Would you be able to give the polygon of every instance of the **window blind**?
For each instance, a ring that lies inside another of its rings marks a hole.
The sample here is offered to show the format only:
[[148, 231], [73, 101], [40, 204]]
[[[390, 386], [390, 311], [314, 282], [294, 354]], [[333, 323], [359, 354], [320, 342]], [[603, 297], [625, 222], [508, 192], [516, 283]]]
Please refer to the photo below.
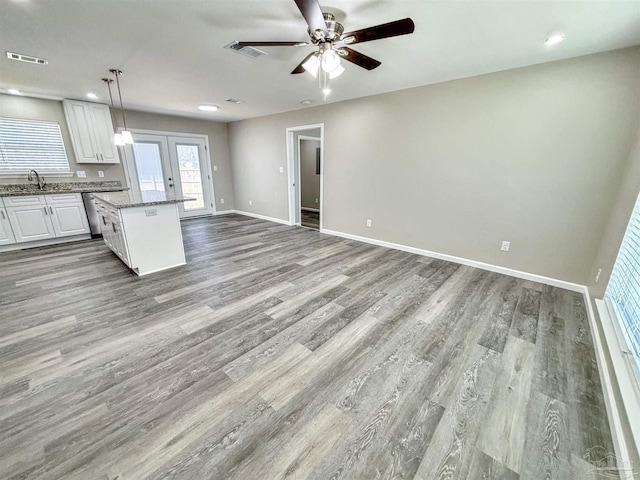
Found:
[[70, 172], [68, 160], [59, 125], [57, 122], [49, 121], [4, 118], [0, 117], [0, 173], [25, 173], [32, 169], [43, 173], [50, 172]]
[[613, 306], [630, 353], [634, 358], [637, 369], [636, 374], [640, 369], [640, 195], [635, 206], [620, 249], [616, 260], [611, 278], [607, 287], [606, 294]]

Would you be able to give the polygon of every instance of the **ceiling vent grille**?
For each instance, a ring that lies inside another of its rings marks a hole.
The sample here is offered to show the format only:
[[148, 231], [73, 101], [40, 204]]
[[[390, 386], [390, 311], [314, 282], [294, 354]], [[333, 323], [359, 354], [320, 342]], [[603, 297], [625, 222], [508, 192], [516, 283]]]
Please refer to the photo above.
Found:
[[20, 54], [6, 51], [6, 54], [9, 59], [35, 64], [44, 65], [48, 64], [47, 60], [27, 55]]
[[242, 100], [230, 98], [225, 101], [227, 102], [235, 104], [241, 104], [245, 102]]
[[239, 45], [239, 42], [234, 41], [224, 47], [226, 49], [228, 49], [250, 58], [256, 58], [263, 55], [266, 55], [266, 52], [260, 50], [253, 47]]

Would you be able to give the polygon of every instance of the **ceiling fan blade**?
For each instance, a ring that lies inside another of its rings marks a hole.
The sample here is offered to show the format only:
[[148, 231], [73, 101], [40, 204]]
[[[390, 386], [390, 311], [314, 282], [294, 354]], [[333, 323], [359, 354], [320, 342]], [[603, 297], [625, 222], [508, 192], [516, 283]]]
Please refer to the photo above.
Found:
[[312, 52], [303, 59], [301, 63], [290, 73], [293, 74], [298, 74], [306, 72], [303, 66], [303, 65], [309, 58], [313, 56], [317, 52]]
[[344, 33], [341, 37], [341, 41], [349, 45], [359, 43], [386, 38], [414, 33], [415, 25], [411, 18], [406, 18], [404, 19], [375, 26], [348, 33]]
[[307, 46], [310, 44], [307, 42], [301, 41], [291, 42], [267, 42], [253, 41], [251, 42], [237, 42], [238, 45], [243, 46], [284, 46], [289, 46], [300, 47]]
[[321, 38], [326, 38], [329, 36], [323, 14], [320, 6], [317, 0], [294, 0], [304, 18], [308, 25], [312, 35], [319, 30], [325, 35]]
[[340, 50], [348, 52], [346, 56], [340, 55], [340, 57], [357, 65], [368, 70], [372, 70], [376, 68], [382, 64], [378, 61], [368, 56], [351, 49], [347, 47], [341, 47]]

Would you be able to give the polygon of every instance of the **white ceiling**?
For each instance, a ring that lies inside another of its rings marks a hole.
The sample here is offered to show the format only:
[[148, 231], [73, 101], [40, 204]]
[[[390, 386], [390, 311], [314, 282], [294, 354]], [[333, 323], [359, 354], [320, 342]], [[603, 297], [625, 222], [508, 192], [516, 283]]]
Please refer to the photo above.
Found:
[[[232, 41], [307, 41], [306, 25], [293, 0], [0, 0], [0, 44], [4, 50], [42, 57], [50, 61], [46, 67], [8, 60], [3, 50], [0, 62], [0, 93], [13, 86], [28, 95], [63, 98], [83, 98], [88, 91], [96, 92], [104, 103], [109, 98], [102, 80], [114, 66], [123, 70], [122, 87], [125, 108], [225, 121], [229, 121], [303, 108], [299, 101], [310, 98], [314, 105], [324, 102], [315, 80], [307, 74], [293, 75], [289, 73], [314, 47], [264, 47], [268, 54], [254, 60], [222, 48]], [[415, 34], [354, 45], [354, 49], [383, 62], [379, 68], [369, 72], [345, 61], [346, 72], [334, 82], [328, 103], [640, 44], [640, 1], [535, 1], [322, 0], [323, 9], [335, 13], [347, 32], [411, 16], [416, 26]], [[566, 35], [566, 41], [552, 48], [542, 45], [545, 38], [559, 31]], [[213, 103], [222, 106], [219, 112], [204, 114], [196, 109], [199, 103]], [[246, 102], [237, 106], [224, 101], [229, 98], [242, 99]]]

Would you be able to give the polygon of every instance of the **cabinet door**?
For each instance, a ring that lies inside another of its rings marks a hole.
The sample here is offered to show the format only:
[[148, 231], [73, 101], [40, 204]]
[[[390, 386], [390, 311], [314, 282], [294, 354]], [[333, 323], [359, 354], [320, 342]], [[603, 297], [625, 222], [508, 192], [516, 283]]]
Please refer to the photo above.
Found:
[[89, 104], [97, 148], [101, 163], [120, 163], [117, 149], [113, 143], [114, 131], [110, 111], [108, 105], [96, 104]]
[[15, 243], [15, 239], [9, 220], [6, 210], [4, 208], [0, 208], [0, 245], [4, 245], [11, 244]]
[[47, 207], [56, 237], [60, 237], [91, 233], [83, 204], [79, 203], [71, 203], [69, 204], [64, 204], [48, 205]]
[[48, 210], [46, 206], [23, 206], [21, 207], [9, 207], [6, 209], [15, 238], [16, 242], [23, 242], [46, 239], [55, 237], [55, 234]]
[[64, 100], [63, 105], [69, 128], [77, 163], [100, 163], [100, 161], [92, 124], [91, 110], [86, 102]]

